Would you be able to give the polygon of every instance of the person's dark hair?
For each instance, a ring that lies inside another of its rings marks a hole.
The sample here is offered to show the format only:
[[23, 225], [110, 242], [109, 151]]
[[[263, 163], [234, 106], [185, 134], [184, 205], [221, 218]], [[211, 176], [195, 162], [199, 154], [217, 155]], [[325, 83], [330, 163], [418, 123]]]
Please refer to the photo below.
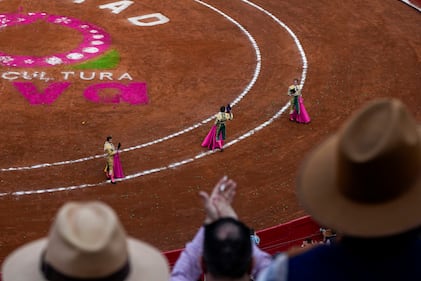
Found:
[[205, 271], [210, 273], [214, 278], [240, 278], [250, 272], [252, 264], [252, 246], [250, 236], [250, 228], [244, 224], [232, 218], [222, 218], [210, 224], [205, 226], [203, 260], [205, 267]]
[[221, 106], [220, 108], [220, 112], [225, 112], [225, 106]]
[[107, 136], [106, 141], [110, 141], [108, 140], [112, 139], [112, 136]]

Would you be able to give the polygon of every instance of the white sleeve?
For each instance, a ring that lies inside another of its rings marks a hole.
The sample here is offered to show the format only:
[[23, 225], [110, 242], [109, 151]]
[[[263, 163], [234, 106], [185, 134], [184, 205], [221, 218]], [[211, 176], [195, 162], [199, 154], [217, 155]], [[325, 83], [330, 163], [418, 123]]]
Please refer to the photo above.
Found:
[[257, 281], [287, 281], [288, 279], [288, 258], [287, 254], [283, 254], [278, 255], [272, 262], [271, 265], [264, 270], [260, 273], [257, 279]]

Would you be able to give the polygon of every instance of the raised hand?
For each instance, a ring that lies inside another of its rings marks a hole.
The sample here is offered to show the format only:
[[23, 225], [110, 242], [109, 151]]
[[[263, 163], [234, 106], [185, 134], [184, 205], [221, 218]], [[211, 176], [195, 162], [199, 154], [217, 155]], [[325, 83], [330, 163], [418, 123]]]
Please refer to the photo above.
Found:
[[222, 177], [212, 191], [211, 195], [209, 195], [204, 191], [200, 191], [199, 194], [203, 202], [206, 215], [205, 223], [209, 223], [213, 221], [222, 217], [232, 217], [237, 218], [237, 216], [231, 205], [233, 201], [236, 191], [236, 182], [226, 176]]

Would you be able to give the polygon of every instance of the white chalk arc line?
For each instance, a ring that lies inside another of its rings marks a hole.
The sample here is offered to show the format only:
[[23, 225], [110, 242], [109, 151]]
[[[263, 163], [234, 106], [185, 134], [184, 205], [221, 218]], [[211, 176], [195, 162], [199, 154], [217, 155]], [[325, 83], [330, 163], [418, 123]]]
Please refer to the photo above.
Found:
[[[147, 175], [178, 167], [192, 162], [205, 156], [215, 153], [219, 153], [219, 151], [210, 150], [205, 152], [200, 153], [195, 156], [191, 158], [187, 158], [181, 161], [169, 164], [169, 165], [148, 170], [143, 171], [133, 174], [129, 175], [122, 179], [116, 179], [116, 181], [123, 181], [128, 180]], [[9, 194], [14, 196], [30, 195], [48, 193], [63, 191], [67, 191], [86, 188], [102, 185], [109, 183], [109, 181], [107, 181], [94, 184], [86, 184], [63, 187], [58, 187], [54, 188], [35, 190], [17, 191]], [[280, 117], [289, 107], [289, 103], [288, 103], [279, 110], [276, 114], [266, 121], [258, 126], [250, 130], [244, 134], [237, 138], [225, 144], [224, 147], [228, 147], [233, 145], [237, 143], [242, 140], [247, 138], [269, 125], [276, 119]], [[8, 195], [9, 193], [0, 193], [0, 197]]]

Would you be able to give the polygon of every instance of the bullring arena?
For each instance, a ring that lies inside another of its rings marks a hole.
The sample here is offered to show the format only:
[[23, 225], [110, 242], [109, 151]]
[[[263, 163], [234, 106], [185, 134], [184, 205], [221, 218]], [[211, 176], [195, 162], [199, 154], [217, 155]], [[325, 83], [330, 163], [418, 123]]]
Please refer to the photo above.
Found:
[[[241, 219], [255, 229], [260, 230], [306, 215], [295, 196], [294, 185], [300, 163], [312, 147], [334, 132], [352, 112], [370, 100], [380, 97], [400, 97], [421, 124], [421, 28], [420, 1], [362, 0], [283, 1], [277, 0], [143, 1], [66, 0], [46, 1], [0, 0], [0, 92], [2, 127], [0, 178], [0, 250], [1, 260], [16, 247], [46, 235], [55, 213], [63, 203], [72, 200], [103, 200], [115, 209], [129, 234], [152, 244], [164, 251], [180, 248], [191, 238], [203, 221], [204, 213], [197, 194], [199, 190], [209, 191], [221, 176], [227, 175], [239, 183], [234, 206]], [[228, 123], [225, 152], [209, 151], [200, 146], [220, 105], [232, 103], [234, 119]], [[103, 144], [107, 135], [112, 135], [115, 143], [122, 142], [121, 160], [126, 177], [113, 186], [104, 177]], [[287, 88], [296, 77], [302, 80], [305, 105], [312, 119], [310, 125], [289, 122]]]

